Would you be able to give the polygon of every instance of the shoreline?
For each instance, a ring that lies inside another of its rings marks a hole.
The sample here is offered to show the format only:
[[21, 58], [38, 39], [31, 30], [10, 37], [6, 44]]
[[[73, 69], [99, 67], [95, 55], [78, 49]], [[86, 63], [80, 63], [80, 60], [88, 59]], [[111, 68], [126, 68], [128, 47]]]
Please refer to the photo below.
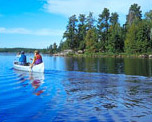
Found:
[[152, 59], [152, 53], [144, 53], [138, 54], [140, 53], [134, 54], [120, 53], [114, 53], [116, 54], [112, 53], [90, 53], [86, 52], [88, 53], [79, 54], [71, 53], [67, 54], [63, 54], [57, 53], [59, 54], [53, 54], [53, 56], [57, 56], [70, 57], [88, 57], [97, 58], [95, 57], [103, 58], [107, 57], [118, 58], [141, 58], [148, 59]]
[[[152, 59], [152, 53], [148, 52], [150, 53], [133, 54], [121, 53], [115, 53], [117, 54], [111, 53], [90, 53], [86, 52], [88, 53], [78, 54], [73, 53], [65, 54], [59, 54], [61, 53], [54, 54], [41, 52], [41, 54], [53, 56], [60, 57], [85, 57], [100, 58], [104, 58], [108, 57], [115, 58], [137, 58], [148, 59]], [[0, 51], [1, 54], [10, 53], [18, 53], [16, 52], [6, 52]], [[29, 53], [28, 51], [27, 54], [31, 54], [31, 52]]]

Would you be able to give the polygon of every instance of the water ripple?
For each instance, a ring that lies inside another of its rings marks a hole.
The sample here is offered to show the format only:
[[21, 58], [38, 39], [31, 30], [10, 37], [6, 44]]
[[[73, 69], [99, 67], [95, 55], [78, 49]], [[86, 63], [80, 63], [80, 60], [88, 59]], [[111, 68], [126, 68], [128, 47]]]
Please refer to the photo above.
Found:
[[152, 113], [151, 107], [152, 105], [151, 100], [152, 102], [152, 78], [148, 77], [119, 74], [94, 73], [90, 73], [73, 71], [64, 71], [46, 70], [45, 74], [31, 73], [17, 71], [13, 70], [9, 70], [8, 75], [6, 76], [2, 74], [0, 76], [0, 90], [0, 122], [25, 122], [30, 121], [35, 122], [39, 121], [43, 122], [48, 121], [52, 121], [56, 122], [63, 121], [75, 122], [79, 121], [112, 122], [127, 122], [136, 121], [141, 122], [146, 119], [146, 122], [150, 122], [149, 118]]

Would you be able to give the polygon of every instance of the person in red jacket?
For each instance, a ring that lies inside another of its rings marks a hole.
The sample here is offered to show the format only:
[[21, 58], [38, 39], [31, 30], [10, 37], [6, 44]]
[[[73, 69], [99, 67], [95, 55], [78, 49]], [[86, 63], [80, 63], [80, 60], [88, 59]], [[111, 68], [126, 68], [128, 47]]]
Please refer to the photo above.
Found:
[[40, 55], [38, 50], [35, 50], [34, 53], [34, 59], [32, 59], [33, 61], [31, 65], [32, 68], [34, 66], [32, 65], [37, 65], [43, 62], [42, 60], [42, 56]]

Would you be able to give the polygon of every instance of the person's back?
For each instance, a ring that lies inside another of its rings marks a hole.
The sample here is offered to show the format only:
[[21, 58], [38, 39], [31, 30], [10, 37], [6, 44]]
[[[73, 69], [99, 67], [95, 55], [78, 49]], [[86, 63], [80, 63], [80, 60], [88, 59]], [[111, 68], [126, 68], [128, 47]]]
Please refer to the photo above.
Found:
[[36, 49], [34, 52], [35, 57], [34, 55], [34, 59], [30, 59], [33, 60], [32, 65], [31, 63], [31, 67], [32, 69], [33, 65], [37, 65], [43, 62], [42, 57], [39, 53], [38, 49], [37, 51]]
[[26, 63], [26, 56], [23, 51], [22, 53], [21, 51], [21, 55], [19, 59], [19, 64], [21, 65], [25, 65]]
[[42, 56], [40, 54], [36, 54], [35, 59], [36, 57], [35, 64], [39, 64], [43, 62], [42, 60]]

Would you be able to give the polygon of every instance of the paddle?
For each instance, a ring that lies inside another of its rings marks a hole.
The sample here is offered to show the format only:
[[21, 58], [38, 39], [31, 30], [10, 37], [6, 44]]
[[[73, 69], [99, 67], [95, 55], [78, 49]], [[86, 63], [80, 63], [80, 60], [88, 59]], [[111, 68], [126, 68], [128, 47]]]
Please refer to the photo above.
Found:
[[[31, 72], [33, 67], [33, 63], [34, 62], [30, 63], [30, 66], [29, 71]], [[31, 57], [30, 60], [33, 60]]]

